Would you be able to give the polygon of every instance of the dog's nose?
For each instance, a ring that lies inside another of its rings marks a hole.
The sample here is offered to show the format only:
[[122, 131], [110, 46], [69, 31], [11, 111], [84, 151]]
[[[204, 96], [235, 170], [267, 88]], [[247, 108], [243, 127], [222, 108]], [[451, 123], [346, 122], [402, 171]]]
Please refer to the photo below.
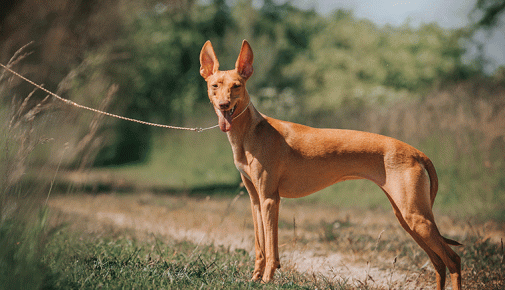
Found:
[[223, 110], [229, 109], [230, 107], [231, 102], [229, 101], [220, 101], [219, 104], [220, 109]]

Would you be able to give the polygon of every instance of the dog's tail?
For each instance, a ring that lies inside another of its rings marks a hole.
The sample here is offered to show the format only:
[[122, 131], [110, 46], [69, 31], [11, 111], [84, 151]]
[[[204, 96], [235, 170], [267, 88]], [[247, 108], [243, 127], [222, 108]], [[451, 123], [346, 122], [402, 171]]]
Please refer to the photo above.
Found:
[[433, 206], [434, 202], [438, 189], [438, 177], [434, 166], [432, 162], [424, 153], [420, 152], [419, 159], [428, 173], [428, 174], [430, 181], [430, 194], [431, 206]]
[[462, 246], [462, 244], [456, 241], [443, 237], [442, 237], [447, 244], [455, 246]]

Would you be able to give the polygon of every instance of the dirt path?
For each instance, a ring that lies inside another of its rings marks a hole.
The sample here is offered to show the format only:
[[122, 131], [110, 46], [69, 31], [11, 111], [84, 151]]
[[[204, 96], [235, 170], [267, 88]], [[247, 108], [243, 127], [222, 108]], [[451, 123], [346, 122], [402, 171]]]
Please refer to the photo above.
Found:
[[[334, 208], [301, 204], [288, 200], [283, 200], [281, 207], [279, 239], [282, 267], [291, 267], [303, 273], [322, 275], [330, 279], [342, 279], [353, 285], [360, 286], [366, 285], [386, 289], [417, 289], [421, 287], [434, 288], [434, 273], [426, 255], [406, 234], [400, 226], [391, 212], [338, 210]], [[71, 217], [85, 222], [87, 231], [91, 233], [98, 232], [105, 227], [125, 228], [163, 236], [177, 240], [187, 240], [197, 244], [213, 244], [228, 247], [232, 250], [238, 248], [244, 249], [253, 254], [253, 228], [248, 195], [237, 196], [233, 199], [229, 198], [201, 198], [158, 196], [150, 194], [124, 195], [92, 195], [54, 196], [50, 201], [50, 206], [62, 216]], [[467, 231], [464, 227], [456, 225], [448, 218], [438, 217], [438, 224], [445, 234], [450, 235]]]

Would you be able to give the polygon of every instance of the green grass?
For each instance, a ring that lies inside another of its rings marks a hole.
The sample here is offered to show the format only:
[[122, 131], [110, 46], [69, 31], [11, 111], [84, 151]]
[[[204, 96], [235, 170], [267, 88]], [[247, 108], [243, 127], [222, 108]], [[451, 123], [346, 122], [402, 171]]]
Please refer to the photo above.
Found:
[[[48, 208], [42, 207], [38, 210], [25, 207], [21, 216], [12, 215], [10, 219], [3, 219], [0, 223], [0, 289], [317, 289], [373, 289], [368, 287], [358, 288], [345, 282], [332, 282], [321, 276], [311, 276], [298, 273], [288, 265], [277, 272], [275, 282], [265, 285], [249, 281], [253, 268], [253, 258], [246, 251], [239, 249], [235, 250], [209, 245], [196, 245], [189, 242], [177, 241], [124, 229], [104, 229], [91, 233], [73, 226], [59, 216], [60, 223], [49, 222], [50, 218]], [[503, 245], [492, 243], [487, 239], [477, 235], [468, 237], [461, 241], [465, 246], [457, 249], [462, 258], [464, 284], [466, 289], [503, 289], [505, 285], [505, 254]], [[384, 241], [378, 245], [377, 238], [352, 232], [353, 250], [360, 252], [365, 251], [375, 253], [375, 244], [380, 248], [378, 252], [393, 251], [392, 255], [403, 256], [398, 251], [401, 246], [392, 246]], [[324, 233], [329, 247], [338, 247], [338, 243], [343, 237], [336, 236], [332, 226], [330, 235]], [[421, 264], [427, 259], [423, 255], [417, 263]], [[31, 209], [32, 215], [28, 217], [27, 209]], [[431, 280], [433, 273], [427, 273]]]
[[446, 134], [438, 132], [437, 138], [423, 141], [420, 147], [432, 160], [436, 168], [439, 181], [439, 189], [434, 207], [456, 218], [477, 218], [481, 220], [492, 219], [501, 222], [505, 222], [505, 210], [503, 206], [505, 201], [505, 161], [503, 153], [495, 158], [488, 156], [479, 146], [475, 136], [469, 135], [467, 139], [468, 146], [464, 149], [458, 146], [457, 136]]
[[197, 245], [182, 241], [172, 241], [151, 235], [124, 230], [112, 229], [91, 233], [76, 229], [66, 222], [50, 226], [48, 207], [41, 207], [34, 216], [26, 217], [30, 214], [23, 210], [0, 221], [0, 289], [174, 289], [349, 289], [344, 283], [332, 282], [323, 277], [307, 276], [288, 268], [278, 272], [276, 282], [265, 285], [249, 281], [254, 265], [252, 257], [246, 251], [239, 249], [235, 250], [209, 245]]
[[[240, 183], [239, 174], [233, 163], [231, 148], [225, 135], [218, 131], [206, 131], [202, 133], [188, 132], [171, 132], [170, 134], [155, 135], [151, 152], [148, 159], [145, 163], [114, 168], [111, 171], [141, 186], [158, 187], [192, 188], [212, 184], [236, 184]], [[483, 154], [476, 148], [470, 152], [458, 152], [455, 138], [440, 133], [438, 137], [423, 141], [418, 147], [432, 159], [436, 167], [439, 180], [439, 190], [434, 206], [435, 210], [459, 218], [477, 217], [482, 220], [489, 219], [505, 221], [505, 211], [501, 205], [505, 203], [505, 177], [503, 171], [505, 164], [498, 158], [493, 160], [493, 167], [487, 167]], [[297, 202], [333, 205], [344, 208], [352, 208], [371, 209], [375, 208], [390, 209], [389, 201], [378, 186], [369, 181], [359, 180], [342, 182], [314, 194], [297, 200]]]
[[[416, 146], [431, 158], [436, 168], [439, 181], [439, 189], [434, 209], [457, 218], [477, 217], [481, 220], [490, 219], [505, 221], [505, 209], [500, 205], [505, 204], [505, 174], [505, 163], [502, 159], [503, 152], [489, 163], [485, 154], [475, 145], [464, 152], [458, 148], [456, 137], [442, 132], [434, 132], [434, 137], [422, 141]], [[211, 130], [202, 133], [188, 132], [171, 132], [164, 135], [155, 135], [152, 149], [147, 162], [141, 164], [112, 168], [112, 172], [128, 179], [142, 186], [160, 186], [182, 188], [192, 188], [212, 184], [238, 184], [240, 181], [238, 172], [234, 166], [231, 149], [226, 136], [220, 132]], [[328, 204], [346, 208], [357, 208], [366, 209], [375, 208], [390, 209], [389, 201], [378, 186], [369, 181], [359, 180], [357, 181], [347, 181], [330, 187], [310, 196], [300, 199], [299, 202]], [[478, 144], [470, 139], [467, 143]]]
[[310, 203], [315, 205], [320, 204], [333, 205], [337, 208], [373, 209], [378, 208], [386, 210], [390, 210], [391, 206], [388, 199], [382, 190], [377, 185], [370, 181], [366, 180], [352, 180], [335, 184], [316, 193], [296, 200], [294, 202]]
[[332, 289], [346, 289], [344, 285], [332, 283], [323, 278], [306, 277], [293, 271], [283, 271], [278, 275], [279, 279], [275, 283], [264, 285], [249, 281], [249, 276], [253, 269], [253, 261], [247, 252], [243, 250], [231, 250], [221, 247], [195, 245], [188, 242], [164, 242], [160, 239], [152, 236], [145, 240], [138, 240], [125, 233], [117, 235], [95, 236], [87, 236], [73, 232], [59, 231], [47, 245], [43, 262], [48, 268], [50, 273], [45, 281], [44, 287], [52, 289], [313, 289], [317, 288]]
[[124, 176], [139, 185], [179, 187], [195, 187], [211, 184], [230, 183], [239, 182], [239, 174], [234, 165], [231, 148], [225, 134], [216, 129], [199, 133], [182, 131], [171, 131], [165, 134], [155, 134], [152, 147], [147, 161], [144, 163], [112, 168], [112, 172]]
[[[2, 218], [0, 221], [0, 289], [38, 289], [42, 287], [46, 272], [45, 264], [41, 260], [44, 253], [44, 244], [49, 232], [46, 225], [48, 214], [48, 208], [44, 207], [38, 209], [31, 204], [20, 207], [18, 201], [16, 204], [4, 202], [0, 207]], [[16, 208], [10, 212], [9, 208]]]

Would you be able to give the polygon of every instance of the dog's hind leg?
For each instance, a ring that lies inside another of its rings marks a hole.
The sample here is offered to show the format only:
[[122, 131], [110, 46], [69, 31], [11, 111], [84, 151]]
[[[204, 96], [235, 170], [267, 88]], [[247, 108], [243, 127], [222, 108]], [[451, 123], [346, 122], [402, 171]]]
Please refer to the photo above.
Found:
[[428, 255], [435, 269], [436, 273], [437, 290], [441, 290], [444, 289], [446, 281], [446, 267], [442, 260], [422, 239], [422, 238], [410, 229], [397, 207], [392, 203], [395, 215], [399, 221], [400, 225], [409, 233], [416, 242]]
[[[409, 214], [409, 216], [405, 218], [406, 223], [412, 231], [412, 236], [418, 236], [424, 244], [432, 250], [442, 261], [449, 270], [451, 277], [451, 281], [454, 289], [458, 290], [461, 289], [461, 264], [460, 257], [453, 251], [440, 234], [433, 220], [429, 219], [422, 215], [416, 214]], [[443, 289], [443, 285], [437, 285], [437, 289]], [[434, 263], [435, 269], [438, 266]], [[444, 269], [444, 276], [445, 274], [445, 267]]]
[[426, 252], [430, 258], [437, 272], [437, 289], [443, 289], [445, 285], [445, 266], [449, 269], [453, 289], [457, 290], [461, 289], [461, 264], [459, 256], [450, 248], [446, 241], [441, 235], [435, 223], [431, 207], [431, 203], [429, 191], [429, 181], [421, 164], [398, 172], [389, 172], [388, 179], [393, 182], [384, 184], [383, 188], [392, 204], [396, 215], [402, 226]]

